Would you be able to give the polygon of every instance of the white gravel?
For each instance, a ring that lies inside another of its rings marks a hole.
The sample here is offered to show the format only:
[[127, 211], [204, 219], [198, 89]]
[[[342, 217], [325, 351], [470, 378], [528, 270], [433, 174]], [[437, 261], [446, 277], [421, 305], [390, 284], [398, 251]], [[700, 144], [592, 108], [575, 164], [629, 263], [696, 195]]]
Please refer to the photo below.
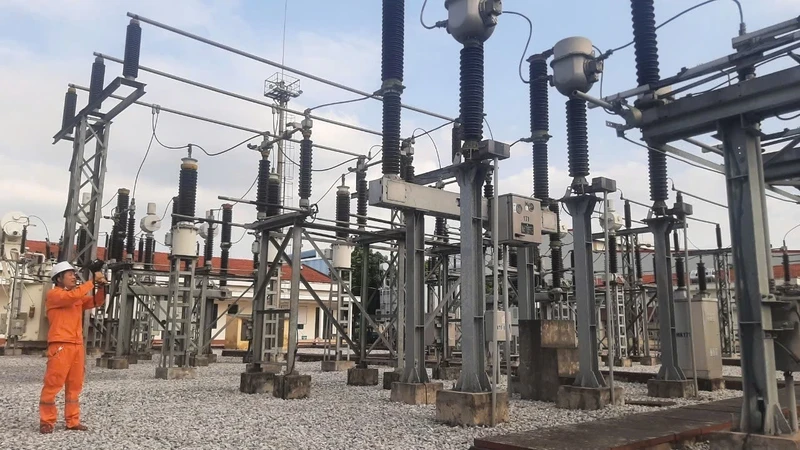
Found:
[[[312, 375], [311, 398], [286, 401], [267, 395], [249, 395], [238, 393], [239, 375], [244, 367], [240, 358], [220, 357], [220, 363], [198, 369], [198, 378], [194, 380], [158, 380], [154, 378], [155, 362], [142, 362], [122, 371], [95, 368], [93, 360], [87, 360], [87, 377], [81, 401], [83, 421], [91, 428], [89, 432], [65, 432], [63, 421], [63, 393], [59, 395], [59, 423], [53, 435], [38, 434], [38, 400], [45, 363], [41, 356], [0, 357], [0, 422], [4, 430], [0, 435], [0, 448], [126, 449], [131, 448], [167, 449], [175, 448], [356, 449], [406, 448], [423, 449], [467, 449], [476, 437], [575, 423], [660, 409], [629, 405], [588, 412], [557, 409], [554, 404], [511, 399], [510, 421], [493, 429], [451, 427], [435, 422], [435, 406], [412, 406], [389, 402], [389, 392], [379, 387], [346, 387], [346, 372], [320, 372], [320, 362], [299, 363], [300, 372]], [[646, 399], [646, 386], [627, 383], [617, 383], [625, 388], [626, 399]], [[719, 391], [714, 393], [702, 393], [699, 400], [679, 400], [680, 405], [740, 395], [738, 391]], [[445, 388], [451, 388], [454, 382], [445, 382]]]

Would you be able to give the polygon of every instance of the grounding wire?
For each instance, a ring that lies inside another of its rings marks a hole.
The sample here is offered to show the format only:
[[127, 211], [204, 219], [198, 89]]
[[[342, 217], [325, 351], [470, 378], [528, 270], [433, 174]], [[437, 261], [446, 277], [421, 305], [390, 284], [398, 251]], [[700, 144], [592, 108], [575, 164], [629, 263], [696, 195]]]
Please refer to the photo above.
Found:
[[191, 143], [181, 146], [169, 146], [162, 143], [157, 136], [156, 131], [157, 119], [160, 113], [155, 111], [151, 120], [151, 124], [153, 136], [158, 144], [167, 149], [174, 150], [179, 150], [193, 148], [195, 147], [201, 150], [206, 156], [213, 157], [221, 155], [236, 149], [250, 141], [259, 137], [263, 137], [265, 133], [258, 133], [236, 144], [218, 152], [210, 153], [201, 146], [199, 144]]
[[[429, 136], [429, 138], [434, 147], [437, 157], [438, 164], [440, 169], [442, 168], [441, 157], [437, 145], [429, 132], [427, 132], [423, 134]], [[426, 131], [420, 128], [416, 128], [412, 133], [412, 134], [418, 130], [424, 131]]]
[[[673, 16], [655, 28], [657, 30], [673, 21], [674, 20], [700, 7], [718, 1], [716, 0], [707, 0], [688, 8]], [[616, 52], [624, 49], [634, 44], [633, 40], [628, 43], [615, 49], [609, 50], [602, 55], [606, 58]], [[740, 19], [740, 31], [744, 29], [744, 14], [739, 0], [732, 0], [738, 7]]]
[[429, 30], [437, 28], [437, 25], [429, 26], [424, 23], [423, 16], [427, 3], [428, 0], [424, 0], [420, 13], [419, 19], [422, 26], [427, 29]]
[[494, 140], [493, 132], [489, 123], [485, 116], [484, 115], [483, 121], [487, 126], [491, 139]]
[[358, 102], [372, 98], [369, 96], [365, 96], [360, 98], [344, 100], [335, 102], [327, 103], [312, 107], [305, 110], [306, 113], [309, 113], [314, 110], [317, 109], [330, 106], [339, 105]]
[[38, 220], [44, 226], [47, 238], [47, 241], [50, 242], [50, 234], [47, 225], [42, 218], [37, 215], [31, 214], [28, 215], [29, 218], [34, 218]]
[[[135, 200], [136, 188], [137, 190], [138, 181], [141, 171], [146, 161], [151, 149], [155, 136], [155, 132], [157, 125], [157, 116], [155, 122], [152, 126], [152, 131], [151, 135], [146, 151], [138, 168], [134, 180], [132, 194], [131, 198]], [[156, 116], [156, 110], [154, 108], [151, 115]], [[152, 116], [151, 121], [152, 123]]]
[[526, 81], [523, 76], [522, 71], [522, 66], [524, 59], [529, 47], [532, 36], [533, 29], [532, 22], [528, 17], [521, 13], [513, 11], [503, 11], [504, 14], [508, 14], [515, 15], [519, 16], [523, 18], [528, 22], [529, 28], [529, 35], [523, 52], [521, 57], [520, 57], [518, 70], [521, 81], [526, 84], [530, 84], [530, 80]]

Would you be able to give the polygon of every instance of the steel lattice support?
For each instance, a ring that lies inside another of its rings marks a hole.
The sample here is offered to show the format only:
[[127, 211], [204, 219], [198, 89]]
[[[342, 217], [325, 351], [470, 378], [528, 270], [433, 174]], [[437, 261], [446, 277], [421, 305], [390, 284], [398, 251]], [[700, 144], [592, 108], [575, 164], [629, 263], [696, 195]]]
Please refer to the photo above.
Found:
[[406, 231], [406, 284], [405, 333], [406, 331], [405, 365], [402, 380], [407, 383], [424, 383], [429, 382], [425, 365], [424, 303], [425, 299], [424, 293], [425, 281], [424, 267], [425, 263], [424, 253], [425, 249], [424, 234], [424, 214], [417, 211], [406, 211], [405, 215]]
[[721, 122], [719, 128], [722, 136], [731, 233], [731, 242], [737, 243], [732, 249], [734, 267], [747, 269], [738, 271], [735, 282], [741, 349], [741, 363], [743, 374], [743, 402], [740, 427], [742, 432], [772, 435], [790, 432], [790, 427], [782, 412], [778, 397], [774, 350], [772, 315], [770, 301], [774, 301], [774, 296], [770, 293], [769, 282], [772, 270], [766, 207], [765, 186], [761, 147], [758, 127], [742, 122], [743, 118], [735, 117]]
[[728, 254], [721, 252], [714, 253], [714, 262], [717, 297], [719, 305], [719, 315], [721, 342], [721, 351], [723, 356], [732, 356], [736, 351], [734, 325], [732, 319], [731, 301], [729, 277]]
[[481, 190], [489, 166], [484, 163], [467, 162], [459, 166], [456, 175], [460, 189], [461, 263], [461, 308], [462, 312], [461, 327], [462, 371], [454, 390], [465, 392], [488, 392], [491, 388], [486, 371], [484, 314], [485, 310], [485, 269], [483, 249], [481, 203]]
[[605, 380], [599, 370], [599, 366], [597, 342], [597, 328], [598, 324], [594, 285], [593, 266], [593, 259], [591, 249], [591, 215], [599, 199], [593, 195], [579, 195], [564, 199], [563, 202], [573, 218], [574, 253], [575, 265], [574, 269], [575, 281], [575, 299], [577, 311], [577, 327], [579, 350], [579, 370], [573, 385], [589, 388], [597, 388], [606, 386]]

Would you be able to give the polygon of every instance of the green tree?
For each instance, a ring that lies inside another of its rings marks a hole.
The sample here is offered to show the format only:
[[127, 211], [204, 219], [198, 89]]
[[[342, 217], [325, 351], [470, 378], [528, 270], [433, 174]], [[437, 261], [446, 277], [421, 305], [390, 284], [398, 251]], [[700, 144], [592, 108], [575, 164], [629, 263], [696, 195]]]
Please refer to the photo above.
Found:
[[[367, 310], [370, 315], [374, 315], [379, 307], [380, 303], [379, 291], [384, 273], [381, 264], [387, 262], [387, 258], [383, 254], [369, 250], [368, 269], [367, 300], [371, 299], [368, 305]], [[356, 247], [352, 254], [352, 292], [360, 299], [362, 291], [362, 270], [364, 258], [362, 247]], [[360, 335], [359, 329], [361, 316], [360, 311], [357, 307], [353, 307], [353, 320], [354, 330], [352, 338], [356, 341]]]

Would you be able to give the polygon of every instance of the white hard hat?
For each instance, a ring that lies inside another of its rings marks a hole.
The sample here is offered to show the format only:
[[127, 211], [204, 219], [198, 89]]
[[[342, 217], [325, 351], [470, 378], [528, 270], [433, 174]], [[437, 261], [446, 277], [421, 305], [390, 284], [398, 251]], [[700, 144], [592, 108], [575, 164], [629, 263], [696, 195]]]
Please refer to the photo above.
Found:
[[76, 270], [70, 263], [66, 261], [56, 263], [51, 270], [50, 277], [52, 279], [63, 272], [71, 270], [74, 271]]

